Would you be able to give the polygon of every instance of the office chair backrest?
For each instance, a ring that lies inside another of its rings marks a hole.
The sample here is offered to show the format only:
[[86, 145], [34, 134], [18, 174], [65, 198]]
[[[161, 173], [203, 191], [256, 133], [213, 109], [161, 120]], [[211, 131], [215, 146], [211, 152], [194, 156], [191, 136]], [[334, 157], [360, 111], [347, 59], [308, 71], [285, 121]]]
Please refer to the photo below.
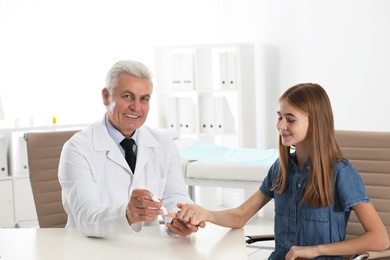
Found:
[[60, 155], [65, 142], [79, 130], [72, 130], [70, 131], [44, 132], [29, 132], [24, 135], [27, 144], [27, 148], [29, 171], [30, 181], [31, 185], [39, 224], [40, 228], [57, 228], [65, 227], [67, 220], [67, 215], [63, 208], [61, 194], [61, 187], [58, 180], [58, 167]]
[[[366, 187], [367, 193], [387, 229], [390, 235], [390, 132], [370, 132], [358, 131], [336, 130], [336, 138], [344, 155], [354, 166], [361, 175]], [[364, 230], [353, 211], [347, 226], [347, 240], [364, 232]]]

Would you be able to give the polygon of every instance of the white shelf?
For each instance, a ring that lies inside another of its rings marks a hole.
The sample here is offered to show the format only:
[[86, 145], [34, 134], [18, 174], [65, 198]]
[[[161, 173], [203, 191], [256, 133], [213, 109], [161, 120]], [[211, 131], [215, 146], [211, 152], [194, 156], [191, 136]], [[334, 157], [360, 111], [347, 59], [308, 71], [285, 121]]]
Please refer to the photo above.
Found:
[[186, 135], [190, 134], [227, 147], [236, 148], [256, 148], [256, 92], [257, 78], [255, 74], [256, 70], [255, 65], [257, 49], [262, 47], [254, 44], [238, 44], [224, 44], [181, 46], [173, 46], [155, 47], [154, 52], [155, 89], [158, 100], [159, 126], [172, 129]]
[[79, 129], [84, 127], [88, 125], [89, 124], [59, 124], [61, 125], [56, 124], [50, 125], [22, 126], [18, 126], [7, 124], [0, 124], [0, 133], [11, 133], [16, 132], [37, 131], [48, 131], [52, 130], [52, 131], [68, 129]]

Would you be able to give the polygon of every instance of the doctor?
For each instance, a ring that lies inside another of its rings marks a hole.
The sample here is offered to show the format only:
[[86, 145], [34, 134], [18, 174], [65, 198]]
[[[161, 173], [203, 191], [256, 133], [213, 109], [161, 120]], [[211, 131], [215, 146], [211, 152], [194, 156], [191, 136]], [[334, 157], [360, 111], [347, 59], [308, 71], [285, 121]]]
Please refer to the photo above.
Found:
[[[148, 127], [143, 125], [148, 115], [150, 102], [153, 86], [149, 69], [140, 62], [128, 60], [116, 62], [108, 73], [106, 79], [106, 86], [102, 91], [103, 102], [106, 107], [106, 112], [103, 118], [73, 136], [63, 147], [59, 165], [59, 180], [62, 187], [62, 199], [64, 208], [68, 215], [68, 221], [66, 227], [74, 227], [79, 229], [82, 234], [93, 237], [104, 237], [125, 232], [141, 232], [143, 225], [159, 225], [158, 216], [163, 214], [162, 203], [169, 212], [178, 212], [177, 203], [182, 202], [193, 203], [189, 197], [183, 178], [179, 153], [171, 137], [157, 132]], [[189, 226], [177, 219], [172, 220], [164, 217], [169, 232], [182, 236], [186, 236], [198, 230], [198, 226]], [[133, 139], [135, 143], [133, 150], [136, 156], [136, 161], [134, 173], [125, 159], [125, 151], [120, 144], [122, 139]], [[155, 201], [150, 198], [151, 193], [162, 201]]]

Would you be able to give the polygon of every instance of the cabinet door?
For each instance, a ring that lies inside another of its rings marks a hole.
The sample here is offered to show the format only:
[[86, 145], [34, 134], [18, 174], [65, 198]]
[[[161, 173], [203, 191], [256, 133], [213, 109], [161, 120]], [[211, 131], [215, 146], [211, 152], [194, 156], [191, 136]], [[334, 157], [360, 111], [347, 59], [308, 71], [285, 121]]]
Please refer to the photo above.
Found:
[[14, 227], [15, 223], [14, 218], [13, 195], [13, 193], [12, 180], [0, 180], [0, 227]]
[[37, 220], [36, 210], [29, 178], [27, 176], [25, 177], [14, 178], [14, 189], [15, 221], [18, 223], [26, 221], [32, 221]]

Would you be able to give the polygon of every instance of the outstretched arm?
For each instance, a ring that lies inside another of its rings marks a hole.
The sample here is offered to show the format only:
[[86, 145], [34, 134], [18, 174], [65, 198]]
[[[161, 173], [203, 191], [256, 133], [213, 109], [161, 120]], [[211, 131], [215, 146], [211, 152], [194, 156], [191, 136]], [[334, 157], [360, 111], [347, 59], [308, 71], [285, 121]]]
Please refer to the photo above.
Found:
[[205, 209], [200, 206], [192, 204], [178, 204], [178, 206], [181, 210], [172, 217], [174, 217], [186, 223], [193, 225], [198, 225], [203, 222], [210, 222], [221, 226], [233, 228], [239, 228], [244, 226], [248, 220], [266, 204], [272, 199], [268, 197], [258, 190], [251, 196], [251, 197], [238, 207], [230, 209], [219, 211], [210, 211]]

